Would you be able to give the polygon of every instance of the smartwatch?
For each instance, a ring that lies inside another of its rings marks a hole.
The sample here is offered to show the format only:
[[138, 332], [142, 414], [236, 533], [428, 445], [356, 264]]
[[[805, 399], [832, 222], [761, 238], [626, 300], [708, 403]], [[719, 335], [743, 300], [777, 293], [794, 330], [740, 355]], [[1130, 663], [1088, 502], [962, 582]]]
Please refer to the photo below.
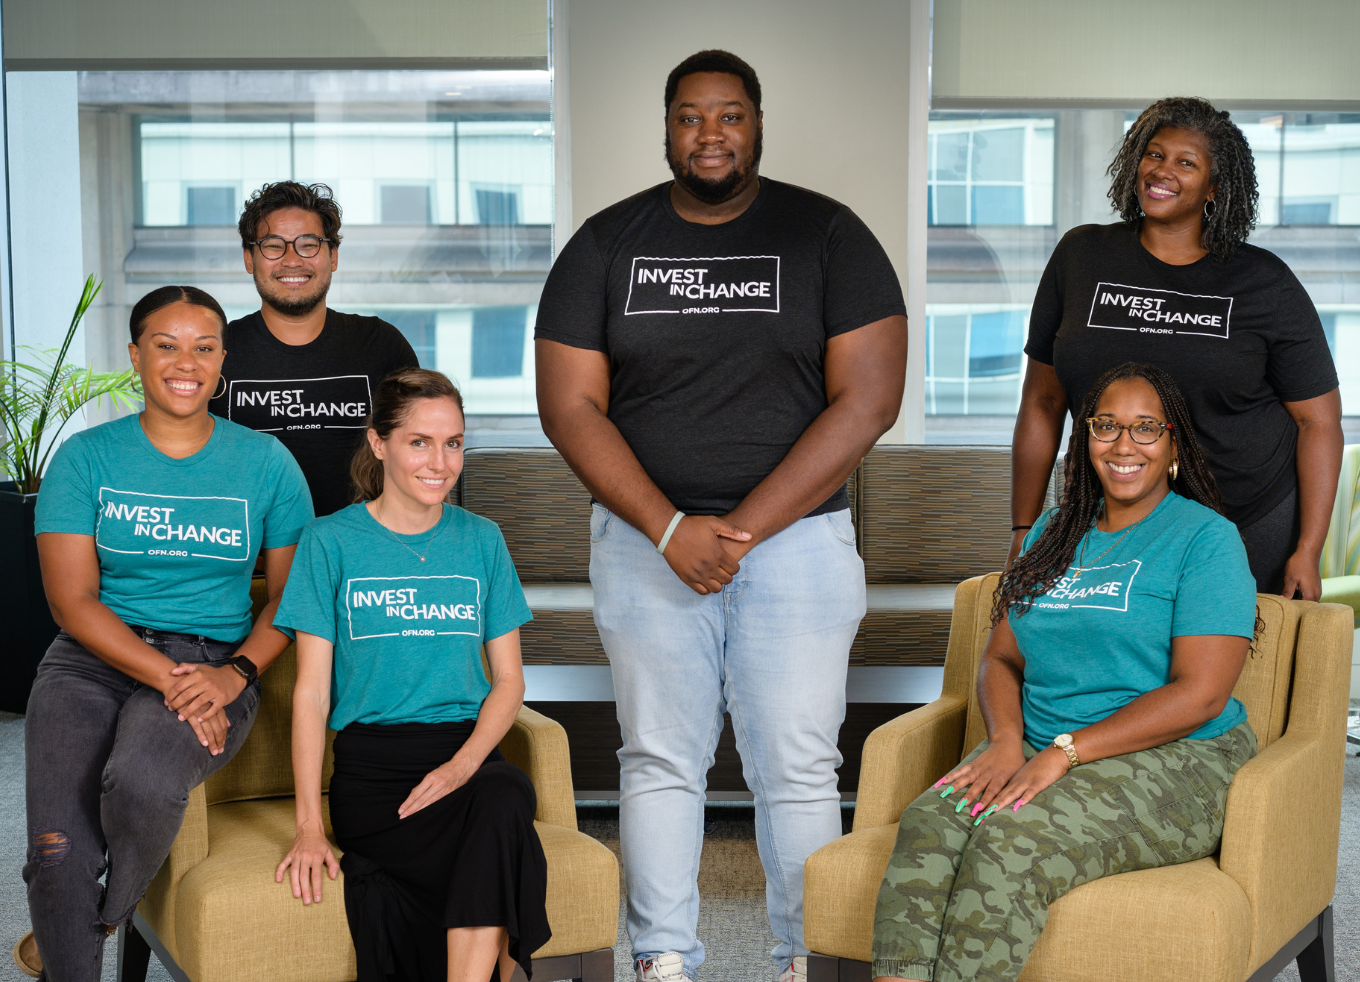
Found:
[[254, 663], [246, 657], [242, 655], [236, 655], [228, 660], [227, 664], [245, 679], [247, 686], [258, 678], [258, 670]]

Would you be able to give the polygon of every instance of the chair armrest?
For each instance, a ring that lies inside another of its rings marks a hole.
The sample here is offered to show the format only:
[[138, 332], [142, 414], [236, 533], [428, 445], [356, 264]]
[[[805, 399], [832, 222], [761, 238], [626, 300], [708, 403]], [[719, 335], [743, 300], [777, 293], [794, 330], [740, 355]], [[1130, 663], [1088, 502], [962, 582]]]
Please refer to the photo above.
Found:
[[873, 731], [865, 742], [854, 819], [854, 831], [898, 822], [904, 809], [928, 786], [960, 761], [969, 701], [964, 697], [945, 695], [934, 702], [889, 721]]
[[1330, 902], [1335, 889], [1345, 748], [1345, 723], [1353, 629], [1352, 610], [1335, 604], [1308, 604], [1300, 620], [1294, 665], [1294, 675], [1287, 732], [1238, 771], [1228, 792], [1219, 868], [1239, 884], [1251, 905], [1252, 929], [1249, 964], [1253, 970], [1273, 955]]
[[568, 740], [564, 728], [557, 722], [522, 705], [516, 719], [500, 744], [500, 749], [508, 761], [516, 765], [528, 775], [534, 787], [537, 799], [536, 821], [576, 830], [577, 825]]

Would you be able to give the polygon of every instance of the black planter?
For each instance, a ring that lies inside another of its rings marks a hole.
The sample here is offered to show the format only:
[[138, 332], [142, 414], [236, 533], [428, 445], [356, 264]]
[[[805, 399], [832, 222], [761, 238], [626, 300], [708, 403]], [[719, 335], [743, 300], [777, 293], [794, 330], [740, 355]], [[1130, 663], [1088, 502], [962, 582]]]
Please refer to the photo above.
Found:
[[34, 517], [37, 495], [21, 495], [15, 492], [13, 482], [0, 483], [0, 710], [24, 713], [37, 666], [58, 631], [49, 609], [43, 588], [34, 531]]

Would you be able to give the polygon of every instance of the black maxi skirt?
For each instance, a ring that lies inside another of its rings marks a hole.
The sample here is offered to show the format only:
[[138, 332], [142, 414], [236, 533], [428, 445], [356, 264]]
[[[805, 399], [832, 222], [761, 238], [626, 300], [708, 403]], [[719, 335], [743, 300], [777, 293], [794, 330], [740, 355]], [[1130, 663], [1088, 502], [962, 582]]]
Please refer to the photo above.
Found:
[[528, 777], [495, 750], [466, 784], [406, 819], [398, 818], [398, 808], [428, 773], [452, 758], [472, 732], [475, 721], [435, 724], [352, 724], [336, 735], [335, 764], [329, 796], [333, 832], [341, 849], [346, 913], [357, 956], [359, 982], [446, 982], [448, 965], [446, 931], [453, 927], [506, 926], [510, 954], [530, 976], [532, 956], [551, 936], [546, 914], [546, 860], [533, 823], [537, 799]]

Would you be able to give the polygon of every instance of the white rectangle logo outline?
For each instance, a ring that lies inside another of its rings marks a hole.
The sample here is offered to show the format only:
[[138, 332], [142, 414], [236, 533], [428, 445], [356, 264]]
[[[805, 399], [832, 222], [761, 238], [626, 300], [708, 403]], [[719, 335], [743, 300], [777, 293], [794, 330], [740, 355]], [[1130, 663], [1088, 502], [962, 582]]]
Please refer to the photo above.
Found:
[[250, 540], [249, 499], [227, 496], [201, 496], [163, 495], [140, 492], [126, 491], [102, 485], [99, 489], [99, 506], [95, 532], [95, 545], [110, 552], [133, 555], [146, 555], [146, 550], [137, 551], [119, 550], [99, 543], [99, 533], [104, 511], [103, 491], [109, 491], [115, 493], [153, 498], [183, 500], [215, 500], [238, 501], [243, 504], [245, 519], [246, 551], [246, 559], [240, 559], [202, 554], [190, 553], [193, 558], [208, 558], [232, 562], [245, 562], [251, 554]]
[[780, 313], [782, 294], [781, 257], [766, 255], [749, 255], [745, 256], [711, 257], [670, 257], [634, 256], [630, 270], [629, 291], [625, 303], [624, 317], [645, 314], [682, 314], [677, 310], [644, 310], [634, 311], [628, 310], [636, 277], [636, 262], [641, 261], [684, 262], [717, 262], [735, 260], [762, 259], [773, 259], [776, 263], [776, 308], [725, 308], [720, 312], [763, 312]]
[[[1157, 288], [1135, 286], [1104, 281], [1099, 281], [1096, 286], [1088, 316], [1088, 327], [1139, 332], [1140, 327], [1122, 327], [1111, 325], [1096, 325], [1092, 323], [1095, 307], [1100, 296], [1102, 286], [1110, 286], [1124, 289], [1169, 294], [1175, 296], [1189, 297], [1197, 299], [1227, 300], [1228, 310], [1225, 322], [1225, 330], [1229, 330], [1233, 298], [1214, 295], [1201, 295]], [[1184, 334], [1211, 337], [1228, 340], [1229, 334], [1221, 335], [1203, 332], [1175, 330], [1174, 334]]]
[[[1141, 570], [1141, 560], [1134, 559], [1121, 563], [1114, 563], [1099, 567], [1082, 568], [1080, 576], [1100, 570], [1125, 567], [1133, 564], [1136, 568], [1130, 576], [1124, 594], [1124, 606], [1120, 607], [1099, 604], [1081, 603], [1066, 603], [1067, 608], [1100, 609], [1112, 610], [1118, 612], [1127, 612], [1129, 599], [1136, 576]], [[1069, 567], [1070, 570], [1078, 567]]]
[[[369, 407], [372, 408], [372, 390], [369, 376], [362, 374], [350, 374], [346, 375], [312, 378], [290, 379], [233, 379], [228, 384], [226, 395], [228, 402], [228, 420], [233, 422], [232, 415], [233, 403], [231, 398], [234, 386], [237, 382], [246, 383], [265, 383], [316, 382], [355, 378], [360, 378], [364, 380]], [[322, 429], [367, 429], [367, 422], [354, 426], [322, 425]], [[287, 428], [282, 426], [255, 430], [255, 432], [284, 432]]]
[[347, 580], [345, 598], [351, 641], [376, 638], [402, 636], [400, 631], [384, 634], [367, 635], [355, 637], [353, 633], [352, 613], [353, 609], [350, 600], [353, 584], [366, 581], [419, 580], [436, 580], [461, 579], [473, 582], [477, 590], [478, 632], [462, 631], [434, 632], [435, 636], [458, 635], [481, 637], [483, 624], [480, 596], [480, 582], [477, 578], [453, 574], [432, 576], [364, 577], [355, 577]]

